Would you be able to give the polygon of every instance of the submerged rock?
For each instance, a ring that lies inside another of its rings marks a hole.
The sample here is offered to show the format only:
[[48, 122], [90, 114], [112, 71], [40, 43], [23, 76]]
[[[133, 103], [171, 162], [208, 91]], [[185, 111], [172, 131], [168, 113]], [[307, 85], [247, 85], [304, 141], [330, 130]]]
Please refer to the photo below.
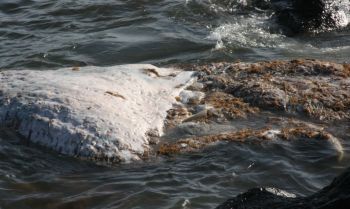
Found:
[[171, 69], [157, 68], [151, 65], [125, 65], [110, 67], [86, 67], [78, 69], [63, 69], [51, 71], [0, 71], [0, 125], [14, 128], [29, 142], [35, 143], [67, 155], [90, 159], [112, 161], [116, 162], [138, 160], [149, 150], [149, 138], [162, 133], [167, 110], [171, 108], [177, 96], [191, 79], [192, 72], [182, 72]]
[[247, 209], [245, 208], [254, 209], [268, 209], [272, 208], [281, 209], [337, 209], [348, 208], [348, 204], [350, 203], [350, 167], [345, 172], [338, 177], [334, 179], [332, 183], [316, 193], [307, 197], [297, 197], [282, 190], [277, 189], [273, 188], [258, 188], [252, 189], [229, 200], [217, 207], [217, 209]]
[[287, 120], [286, 122], [277, 120], [272, 123], [268, 124], [275, 127], [274, 128], [268, 127], [257, 129], [242, 129], [234, 131], [222, 133], [200, 136], [198, 136], [180, 139], [172, 143], [161, 143], [158, 149], [158, 154], [165, 155], [175, 154], [179, 153], [195, 151], [217, 142], [225, 141], [228, 142], [238, 142], [242, 143], [249, 142], [261, 143], [276, 140], [290, 141], [295, 140], [318, 140], [329, 143], [330, 145], [336, 152], [340, 161], [343, 158], [344, 152], [342, 145], [339, 139], [335, 137], [321, 127], [314, 126], [300, 121]]

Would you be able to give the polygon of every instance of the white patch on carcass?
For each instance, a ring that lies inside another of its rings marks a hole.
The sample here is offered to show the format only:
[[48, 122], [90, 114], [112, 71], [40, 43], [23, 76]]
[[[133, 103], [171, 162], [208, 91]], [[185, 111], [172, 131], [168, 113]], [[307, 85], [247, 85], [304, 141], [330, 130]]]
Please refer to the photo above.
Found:
[[[79, 69], [65, 69], [41, 71], [27, 70], [19, 71], [13, 70], [0, 72], [0, 125], [12, 125], [25, 137], [32, 142], [42, 145], [67, 155], [91, 158], [115, 158], [122, 161], [128, 161], [137, 160], [148, 148], [148, 141], [147, 132], [151, 130], [162, 134], [163, 125], [167, 110], [171, 108], [175, 100], [186, 85], [193, 81], [192, 72], [186, 72], [172, 69], [160, 68], [150, 65], [137, 64], [108, 67], [83, 67]], [[144, 70], [150, 70], [157, 73], [159, 77], [149, 76]]]

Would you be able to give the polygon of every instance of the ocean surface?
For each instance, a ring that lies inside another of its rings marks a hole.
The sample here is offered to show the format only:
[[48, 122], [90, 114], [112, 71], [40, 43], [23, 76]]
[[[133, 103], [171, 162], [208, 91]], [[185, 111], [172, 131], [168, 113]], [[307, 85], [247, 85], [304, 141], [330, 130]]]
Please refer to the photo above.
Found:
[[[58, 1], [46, 0], [0, 0], [0, 70], [25, 69], [49, 70], [65, 67], [93, 65], [100, 66], [108, 66], [131, 63], [150, 63], [158, 66], [225, 61], [254, 61], [278, 59], [314, 58], [339, 62], [350, 62], [350, 31], [349, 27], [342, 30], [315, 34], [303, 34], [292, 37], [282, 35], [280, 27], [273, 20], [273, 11], [268, 8], [263, 9], [252, 6], [251, 1], [237, 0], [63, 0]], [[339, 160], [334, 150], [327, 145], [316, 141], [278, 142], [258, 144], [220, 143], [201, 152], [151, 159], [147, 162], [117, 165], [109, 167], [62, 156], [38, 146], [25, 144], [20, 136], [8, 130], [0, 130], [0, 209], [77, 208], [99, 209], [104, 208], [213, 208], [225, 200], [250, 188], [266, 186], [280, 188], [300, 196], [308, 195], [327, 185], [337, 175], [350, 165], [350, 141], [343, 140], [345, 155], [343, 159]], [[334, 124], [329, 132], [342, 139], [350, 139], [350, 130], [339, 124]]]

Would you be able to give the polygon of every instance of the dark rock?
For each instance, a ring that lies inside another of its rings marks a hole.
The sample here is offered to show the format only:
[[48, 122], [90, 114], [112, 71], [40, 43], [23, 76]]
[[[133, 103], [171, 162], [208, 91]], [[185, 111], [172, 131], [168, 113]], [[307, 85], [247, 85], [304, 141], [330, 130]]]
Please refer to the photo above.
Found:
[[291, 197], [281, 190], [269, 188], [258, 188], [252, 189], [245, 193], [239, 195], [233, 198], [228, 200], [224, 203], [217, 207], [217, 209], [265, 209], [269, 209], [273, 208], [278, 209], [342, 209], [349, 208], [350, 198], [350, 166], [343, 174], [338, 177], [334, 179], [332, 183], [318, 192], [310, 196], [304, 197]]
[[276, 13], [276, 18], [278, 23], [286, 27], [286, 32], [290, 34], [294, 34], [306, 32], [315, 32], [328, 31], [345, 27], [348, 25], [348, 20], [346, 15], [349, 11], [349, 1], [347, 0], [302, 0], [272, 0], [273, 7]]

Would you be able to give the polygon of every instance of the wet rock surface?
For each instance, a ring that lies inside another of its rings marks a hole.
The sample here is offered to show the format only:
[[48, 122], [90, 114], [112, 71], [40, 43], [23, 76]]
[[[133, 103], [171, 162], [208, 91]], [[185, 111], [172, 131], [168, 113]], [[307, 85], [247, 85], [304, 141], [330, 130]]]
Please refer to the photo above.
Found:
[[295, 34], [305, 32], [311, 32], [328, 31], [345, 27], [349, 24], [348, 19], [346, 15], [349, 11], [349, 1], [345, 0], [311, 0], [307, 1], [301, 0], [271, 0], [273, 7], [276, 12], [275, 16], [278, 23], [279, 23], [287, 28], [286, 32], [290, 34]]
[[217, 207], [217, 209], [244, 209], [248, 208], [252, 209], [256, 208], [263, 209], [267, 208], [290, 209], [298, 208], [299, 209], [335, 209], [348, 208], [348, 204], [350, 203], [350, 168], [348, 168], [343, 174], [334, 179], [332, 183], [324, 188], [318, 192], [312, 195], [305, 197], [295, 197], [295, 195], [291, 194], [282, 190], [277, 189], [273, 188], [255, 188], [226, 201], [226, 202]]

